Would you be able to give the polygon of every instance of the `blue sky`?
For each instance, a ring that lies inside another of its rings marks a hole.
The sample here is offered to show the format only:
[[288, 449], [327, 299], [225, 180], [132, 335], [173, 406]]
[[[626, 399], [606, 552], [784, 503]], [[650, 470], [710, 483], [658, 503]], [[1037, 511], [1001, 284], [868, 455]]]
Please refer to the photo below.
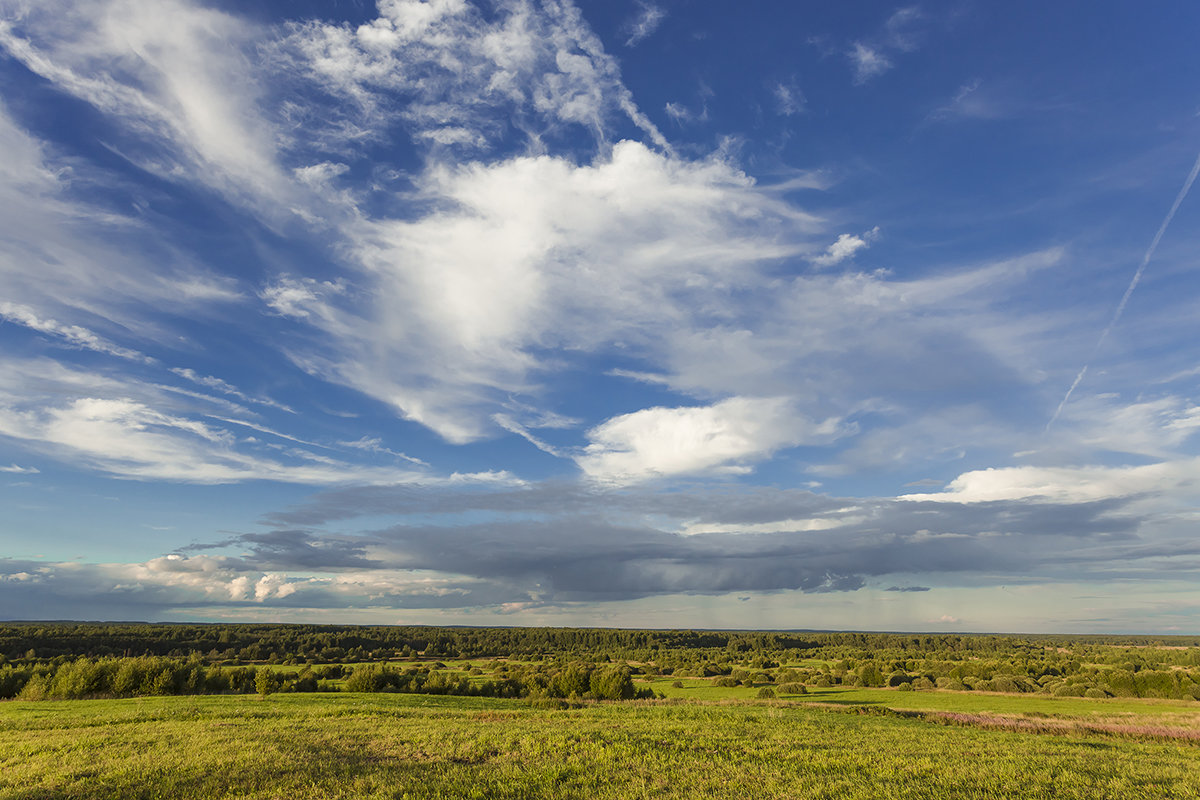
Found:
[[1200, 323], [1200, 197], [1188, 197], [1200, 147], [1199, 7], [1098, 3], [728, 4], [697, 2], [367, 2], [239, 3], [0, 0], [0, 599], [0, 618], [48, 618], [1030, 631], [1199, 631]]

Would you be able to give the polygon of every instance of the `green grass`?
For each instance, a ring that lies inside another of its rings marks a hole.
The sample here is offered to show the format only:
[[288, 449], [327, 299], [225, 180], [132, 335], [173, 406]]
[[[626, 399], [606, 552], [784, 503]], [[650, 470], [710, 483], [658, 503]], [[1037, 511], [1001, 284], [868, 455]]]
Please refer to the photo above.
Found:
[[[1118, 698], [1098, 699], [1048, 696], [1040, 694], [1011, 694], [933, 690], [904, 692], [891, 689], [846, 687], [837, 686], [824, 688], [809, 687], [806, 695], [779, 694], [779, 698], [799, 702], [815, 702], [912, 710], [948, 711], [970, 713], [1031, 714], [1061, 716], [1086, 716], [1126, 714], [1152, 717], [1179, 716], [1194, 720], [1200, 719], [1200, 702], [1192, 700], [1163, 700], [1136, 698]], [[666, 697], [696, 700], [748, 700], [756, 697], [761, 686], [718, 687], [709, 678], [674, 678], [667, 676], [648, 682], [636, 681], [636, 687], [649, 686]], [[682, 688], [672, 687], [675, 680], [683, 684]]]
[[[517, 701], [407, 695], [319, 695], [217, 696], [0, 704], [0, 798], [313, 798], [677, 798], [1200, 798], [1200, 745], [1095, 735], [1034, 735], [885, 716], [860, 715], [785, 703], [612, 703], [561, 711], [536, 709]], [[889, 697], [933, 698], [945, 693], [884, 693]]]
[[1159, 700], [1136, 698], [1116, 698], [1100, 699], [1060, 697], [1038, 694], [1011, 694], [945, 691], [920, 691], [904, 692], [888, 689], [830, 687], [826, 688], [810, 688], [807, 696], [783, 696], [790, 699], [853, 705], [883, 706], [898, 709], [950, 711], [954, 712], [1069, 716], [1074, 717], [1132, 715], [1157, 718], [1174, 717], [1196, 721], [1200, 719], [1200, 704], [1193, 700]]

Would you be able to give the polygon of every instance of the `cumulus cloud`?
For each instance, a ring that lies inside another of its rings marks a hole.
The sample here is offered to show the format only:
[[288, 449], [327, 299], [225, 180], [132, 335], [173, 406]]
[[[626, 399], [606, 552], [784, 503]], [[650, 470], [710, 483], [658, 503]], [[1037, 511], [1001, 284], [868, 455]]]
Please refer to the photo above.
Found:
[[799, 416], [790, 402], [782, 398], [732, 398], [708, 407], [650, 408], [615, 417], [588, 431], [589, 443], [577, 462], [587, 477], [604, 482], [628, 483], [659, 477], [710, 471], [729, 472], [748, 472], [745, 462], [764, 458], [781, 447], [832, 441], [842, 432], [840, 421], [832, 418], [816, 423]]
[[837, 240], [826, 249], [825, 253], [811, 259], [813, 263], [819, 266], [830, 266], [841, 262], [853, 257], [857, 252], [868, 247], [879, 235], [879, 228], [877, 226], [861, 235], [847, 234], [840, 234]]

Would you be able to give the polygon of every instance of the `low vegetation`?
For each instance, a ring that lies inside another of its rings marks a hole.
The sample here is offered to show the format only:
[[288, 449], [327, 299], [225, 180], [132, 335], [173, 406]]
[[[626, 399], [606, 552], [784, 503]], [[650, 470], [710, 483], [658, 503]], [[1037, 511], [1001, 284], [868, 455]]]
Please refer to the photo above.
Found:
[[0, 797], [12, 800], [43, 798], [445, 798], [449, 797], [730, 798], [1178, 798], [1195, 797], [1200, 783], [1200, 747], [1174, 739], [1120, 737], [1082, 729], [1035, 735], [1027, 731], [840, 708], [805, 707], [776, 700], [747, 703], [690, 703], [678, 701], [593, 702], [561, 710], [533, 707], [528, 700], [344, 693], [334, 694], [182, 697], [40, 703], [16, 701], [0, 705]]
[[446, 797], [747, 798], [1195, 798], [1200, 796], [1199, 642], [1186, 638], [931, 636], [723, 632], [140, 625], [14, 624], [0, 626], [0, 697], [12, 698], [0, 704], [0, 798], [423, 798]]

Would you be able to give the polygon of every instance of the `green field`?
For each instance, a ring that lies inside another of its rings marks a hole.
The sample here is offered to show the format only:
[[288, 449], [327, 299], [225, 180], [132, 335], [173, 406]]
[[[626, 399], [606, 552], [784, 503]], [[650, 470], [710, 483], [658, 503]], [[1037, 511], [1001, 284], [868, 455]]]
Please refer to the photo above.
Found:
[[[1200, 798], [1200, 746], [1192, 739], [1088, 732], [1022, 732], [794, 703], [656, 701], [588, 704], [564, 710], [540, 709], [520, 700], [340, 693], [257, 696], [193, 696], [0, 704], [0, 798], [316, 798], [710, 798], [1175, 798]], [[1016, 697], [1010, 711], [1045, 716], [1044, 706], [1069, 717], [1123, 718], [1133, 706], [1138, 719], [1200, 725], [1200, 716], [1180, 704], [1139, 701], [1093, 701]], [[981, 711], [998, 696], [863, 690], [814, 694], [809, 701], [858, 701], [863, 709], [907, 704], [932, 709], [969, 699]]]

